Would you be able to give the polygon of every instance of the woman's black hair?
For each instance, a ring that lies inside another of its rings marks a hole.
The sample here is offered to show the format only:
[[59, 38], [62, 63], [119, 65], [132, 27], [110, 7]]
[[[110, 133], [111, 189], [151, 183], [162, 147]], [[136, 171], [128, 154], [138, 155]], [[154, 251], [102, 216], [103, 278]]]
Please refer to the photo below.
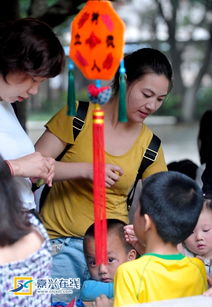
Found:
[[[172, 68], [170, 63], [167, 57], [163, 53], [158, 50], [150, 48], [143, 48], [125, 56], [124, 60], [124, 64], [126, 71], [126, 77], [129, 84], [141, 78], [148, 73], [155, 73], [159, 75], [163, 75], [167, 78], [170, 83], [170, 89], [172, 86]], [[119, 88], [119, 71], [117, 71], [115, 76], [113, 82], [112, 86], [114, 95], [118, 94]]]
[[50, 27], [45, 23], [35, 18], [24, 18], [13, 21], [5, 22], [0, 24], [0, 73], [6, 81], [7, 73], [19, 72], [23, 72], [32, 76], [36, 76], [50, 78], [59, 74], [63, 69], [65, 61], [64, 51], [60, 42]]
[[200, 120], [198, 138], [198, 144], [200, 160], [201, 164], [203, 164], [207, 162], [212, 162], [212, 110], [207, 110], [202, 116]]
[[0, 200], [1, 198], [0, 205], [0, 246], [4, 246], [13, 244], [31, 231], [31, 225], [29, 221], [27, 211], [23, 207], [19, 195], [17, 183], [15, 179], [11, 175], [8, 166], [0, 155]]

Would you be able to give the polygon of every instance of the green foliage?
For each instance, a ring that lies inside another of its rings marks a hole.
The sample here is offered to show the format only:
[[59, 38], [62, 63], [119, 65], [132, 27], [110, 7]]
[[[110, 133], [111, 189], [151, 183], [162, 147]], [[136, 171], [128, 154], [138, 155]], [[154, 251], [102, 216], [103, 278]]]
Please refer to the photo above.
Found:
[[[20, 12], [20, 16], [23, 17], [28, 17], [28, 10], [30, 6], [30, 1], [28, 0], [19, 0]], [[48, 0], [48, 6], [50, 6], [54, 5], [57, 1], [58, 0]]]
[[205, 88], [200, 88], [197, 94], [197, 105], [195, 114], [195, 118], [199, 120], [205, 111], [210, 109], [211, 111], [212, 109], [212, 88], [210, 87], [203, 87]]
[[[204, 87], [200, 88], [197, 94], [197, 103], [194, 116], [196, 120], [199, 120], [204, 112], [207, 110], [212, 109], [212, 88], [210, 87]], [[169, 95], [161, 107], [157, 112], [156, 114], [159, 115], [169, 115], [174, 116], [180, 119], [181, 113], [181, 104], [180, 97], [169, 94]]]
[[180, 97], [178, 96], [176, 96], [170, 93], [163, 103], [159, 110], [158, 110], [156, 114], [159, 115], [176, 116], [174, 117], [180, 118], [181, 106], [180, 101]]

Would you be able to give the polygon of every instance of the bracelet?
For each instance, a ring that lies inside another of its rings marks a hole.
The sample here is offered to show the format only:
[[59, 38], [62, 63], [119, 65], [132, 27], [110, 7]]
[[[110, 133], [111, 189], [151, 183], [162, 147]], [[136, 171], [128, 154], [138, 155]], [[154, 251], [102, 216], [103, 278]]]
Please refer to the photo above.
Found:
[[8, 160], [4, 160], [4, 161], [8, 166], [10, 170], [11, 176], [14, 176], [15, 174], [11, 164]]

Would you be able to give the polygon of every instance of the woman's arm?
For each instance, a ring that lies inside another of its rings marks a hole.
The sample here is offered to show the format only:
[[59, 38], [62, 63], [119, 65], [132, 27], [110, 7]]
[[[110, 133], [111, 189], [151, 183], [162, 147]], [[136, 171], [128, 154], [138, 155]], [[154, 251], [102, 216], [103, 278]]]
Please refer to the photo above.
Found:
[[[56, 161], [55, 166], [55, 172], [54, 181], [64, 180], [71, 179], [92, 179], [92, 165], [89, 163], [70, 163], [66, 162]], [[60, 139], [48, 130], [46, 130], [43, 134], [38, 140], [35, 145], [35, 149], [41, 153], [45, 156], [50, 156], [56, 159], [63, 151], [65, 148], [67, 144]]]
[[[66, 180], [71, 179], [84, 179], [93, 180], [93, 164], [84, 162], [76, 163], [56, 161], [55, 166], [55, 172], [54, 181]], [[40, 152], [45, 156], [50, 156], [56, 158], [59, 154], [63, 152], [67, 144], [54, 135], [50, 131], [46, 130], [40, 138], [35, 145], [36, 151]], [[106, 177], [106, 187], [111, 187], [119, 178], [123, 173], [122, 169], [118, 166], [110, 164], [105, 165]]]
[[52, 133], [47, 129], [45, 131], [38, 140], [35, 145], [35, 149], [45, 156], [50, 156], [56, 159], [62, 152], [65, 148], [67, 144], [67, 143], [64, 142]]

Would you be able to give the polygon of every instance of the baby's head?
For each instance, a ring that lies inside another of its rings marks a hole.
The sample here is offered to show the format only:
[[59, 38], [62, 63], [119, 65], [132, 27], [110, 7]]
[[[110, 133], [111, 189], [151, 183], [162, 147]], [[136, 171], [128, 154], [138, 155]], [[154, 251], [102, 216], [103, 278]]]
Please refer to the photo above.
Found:
[[125, 262], [136, 258], [136, 252], [129, 243], [126, 242], [124, 235], [124, 229], [125, 223], [116, 219], [107, 219], [107, 227], [108, 231], [107, 236], [107, 245], [108, 265], [96, 265], [95, 258], [95, 251], [94, 228], [94, 224], [91, 225], [87, 230], [85, 234], [83, 244], [85, 256], [90, 274], [92, 279], [99, 281], [106, 282], [113, 282], [114, 277], [116, 269], [120, 264]]
[[212, 259], [212, 200], [207, 198], [204, 202], [203, 208], [201, 212], [197, 223], [195, 228], [193, 232], [184, 242], [185, 245], [188, 250], [196, 255], [197, 255], [210, 259]]

